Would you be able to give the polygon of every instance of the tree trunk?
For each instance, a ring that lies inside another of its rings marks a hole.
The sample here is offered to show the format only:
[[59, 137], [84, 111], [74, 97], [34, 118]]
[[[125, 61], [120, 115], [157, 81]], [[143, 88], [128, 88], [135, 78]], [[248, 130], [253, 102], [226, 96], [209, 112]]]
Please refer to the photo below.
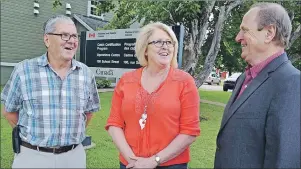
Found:
[[227, 76], [231, 76], [232, 74], [232, 69], [229, 69], [229, 75]]
[[292, 46], [296, 39], [300, 37], [301, 33], [300, 30], [301, 29], [300, 26], [301, 26], [300, 24], [292, 34], [290, 38], [289, 43], [287, 49], [288, 49]]
[[202, 72], [197, 75], [196, 82], [196, 86], [199, 87], [203, 84], [204, 80], [208, 77], [213, 68], [216, 57], [220, 49], [220, 44], [222, 32], [225, 20], [226, 20], [230, 13], [232, 9], [242, 3], [242, 1], [240, 0], [230, 3], [227, 7], [227, 10], [225, 6], [220, 7], [219, 15], [218, 20], [216, 23], [215, 28], [214, 35], [212, 41], [211, 46], [205, 60], [205, 62]]
[[205, 60], [204, 66], [202, 71], [196, 77], [196, 85], [198, 88], [202, 85], [204, 81], [209, 75], [212, 70], [217, 55], [220, 49], [220, 44], [222, 32], [225, 20], [226, 20], [230, 13], [232, 9], [241, 4], [242, 2], [242, 0], [236, 0], [238, 1], [231, 2], [227, 7], [225, 6], [220, 7], [219, 16], [215, 26], [214, 35], [212, 41], [211, 46]]
[[189, 37], [188, 44], [185, 45], [183, 55], [184, 60], [183, 61], [183, 66], [182, 66], [185, 71], [191, 74], [193, 74], [193, 69], [191, 69], [195, 67], [195, 65], [194, 64], [197, 56], [196, 55], [196, 51], [194, 49], [194, 42], [192, 38], [192, 36], [190, 33]]
[[300, 60], [301, 60], [301, 55], [296, 53], [291, 55], [290, 54], [289, 59], [292, 63], [292, 64], [297, 61]]
[[222, 6], [220, 9], [219, 16], [218, 20], [215, 26], [214, 37], [213, 37], [210, 49], [205, 60], [204, 66], [202, 71], [197, 75], [196, 84], [199, 88], [210, 73], [214, 65], [214, 62], [218, 53], [219, 49], [220, 51], [220, 47], [221, 33], [222, 29], [225, 18], [225, 6]]
[[209, 4], [207, 1], [207, 6], [203, 9], [207, 9], [201, 14], [200, 20], [194, 19], [191, 23], [191, 28], [188, 28], [192, 31], [189, 35], [189, 41], [187, 45], [184, 50], [184, 54], [183, 58], [185, 58], [183, 65], [183, 70], [190, 73], [192, 76], [194, 73], [194, 71], [199, 58], [199, 54], [201, 53], [201, 47], [203, 44], [205, 40], [205, 36], [207, 32], [209, 19], [211, 13], [215, 3], [215, 0], [212, 1], [211, 0]]

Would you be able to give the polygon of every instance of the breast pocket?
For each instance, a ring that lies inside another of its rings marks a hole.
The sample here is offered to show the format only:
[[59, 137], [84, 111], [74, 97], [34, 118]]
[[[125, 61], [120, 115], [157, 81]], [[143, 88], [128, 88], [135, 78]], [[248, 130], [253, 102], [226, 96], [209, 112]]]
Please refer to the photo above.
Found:
[[43, 108], [44, 108], [43, 106], [42, 99], [37, 97], [28, 97], [23, 100], [23, 104], [24, 110], [28, 117], [34, 119], [41, 119], [41, 117], [43, 114]]
[[73, 97], [71, 98], [73, 103], [74, 103], [74, 108], [78, 113], [78, 111], [83, 113], [86, 110], [88, 102], [89, 95], [87, 89], [82, 85], [77, 86], [79, 87], [74, 87], [72, 91], [73, 92], [72, 95]]
[[67, 96], [69, 96], [72, 98], [66, 98], [70, 100], [70, 104], [72, 105], [71, 112], [72, 112], [70, 115], [72, 122], [72, 127], [74, 131], [73, 131], [74, 133], [78, 132], [78, 127], [83, 128], [85, 128], [86, 115], [85, 112], [87, 108], [88, 97], [88, 93], [86, 87], [83, 85], [77, 85], [79, 86], [74, 86], [70, 92]]
[[264, 130], [265, 122], [264, 113], [262, 112], [238, 112], [233, 115], [233, 123], [237, 125], [238, 126], [241, 133], [247, 133], [250, 135], [256, 135], [262, 131]]
[[252, 112], [246, 111], [248, 112], [238, 112], [234, 114], [234, 117], [237, 119], [257, 119], [261, 118], [261, 116], [260, 112]]

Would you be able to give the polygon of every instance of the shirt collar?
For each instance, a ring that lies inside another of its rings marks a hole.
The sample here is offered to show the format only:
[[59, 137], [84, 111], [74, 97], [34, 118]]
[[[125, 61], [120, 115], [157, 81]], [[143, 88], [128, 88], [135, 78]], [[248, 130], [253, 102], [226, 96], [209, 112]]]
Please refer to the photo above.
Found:
[[[42, 66], [46, 66], [50, 64], [49, 63], [47, 57], [47, 52], [41, 56], [38, 60], [38, 65]], [[81, 65], [74, 59], [73, 58], [71, 62], [72, 68], [72, 70], [75, 70], [77, 68], [81, 68]]]
[[265, 60], [254, 66], [249, 65], [246, 67], [246, 71], [247, 75], [251, 75], [252, 78], [255, 78], [258, 74], [259, 73], [260, 73], [263, 68], [273, 60], [284, 53], [284, 50], [281, 50], [277, 52], [272, 55]]

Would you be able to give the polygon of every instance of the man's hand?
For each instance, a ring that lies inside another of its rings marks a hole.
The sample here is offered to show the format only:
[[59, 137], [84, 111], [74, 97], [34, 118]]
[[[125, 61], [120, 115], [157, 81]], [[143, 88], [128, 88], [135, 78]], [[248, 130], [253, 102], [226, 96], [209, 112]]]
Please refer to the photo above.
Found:
[[18, 119], [18, 113], [16, 112], [6, 112], [4, 109], [3, 111], [3, 115], [7, 120], [8, 122], [11, 126], [13, 128], [17, 125]]
[[158, 164], [157, 163], [155, 160], [155, 157], [153, 156], [148, 158], [138, 157], [129, 157], [133, 160], [135, 160], [134, 164], [133, 162], [128, 164], [126, 167], [127, 168], [156, 168]]
[[86, 113], [87, 120], [86, 121], [86, 129], [88, 125], [89, 124], [92, 117], [92, 113], [88, 112], [90, 113]]

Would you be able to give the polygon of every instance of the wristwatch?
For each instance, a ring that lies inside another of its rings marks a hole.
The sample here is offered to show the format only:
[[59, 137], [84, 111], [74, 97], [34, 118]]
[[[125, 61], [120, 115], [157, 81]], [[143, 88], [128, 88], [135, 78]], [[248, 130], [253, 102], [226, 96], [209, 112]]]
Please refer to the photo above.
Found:
[[157, 155], [155, 155], [155, 160], [159, 166], [160, 163], [160, 157]]

